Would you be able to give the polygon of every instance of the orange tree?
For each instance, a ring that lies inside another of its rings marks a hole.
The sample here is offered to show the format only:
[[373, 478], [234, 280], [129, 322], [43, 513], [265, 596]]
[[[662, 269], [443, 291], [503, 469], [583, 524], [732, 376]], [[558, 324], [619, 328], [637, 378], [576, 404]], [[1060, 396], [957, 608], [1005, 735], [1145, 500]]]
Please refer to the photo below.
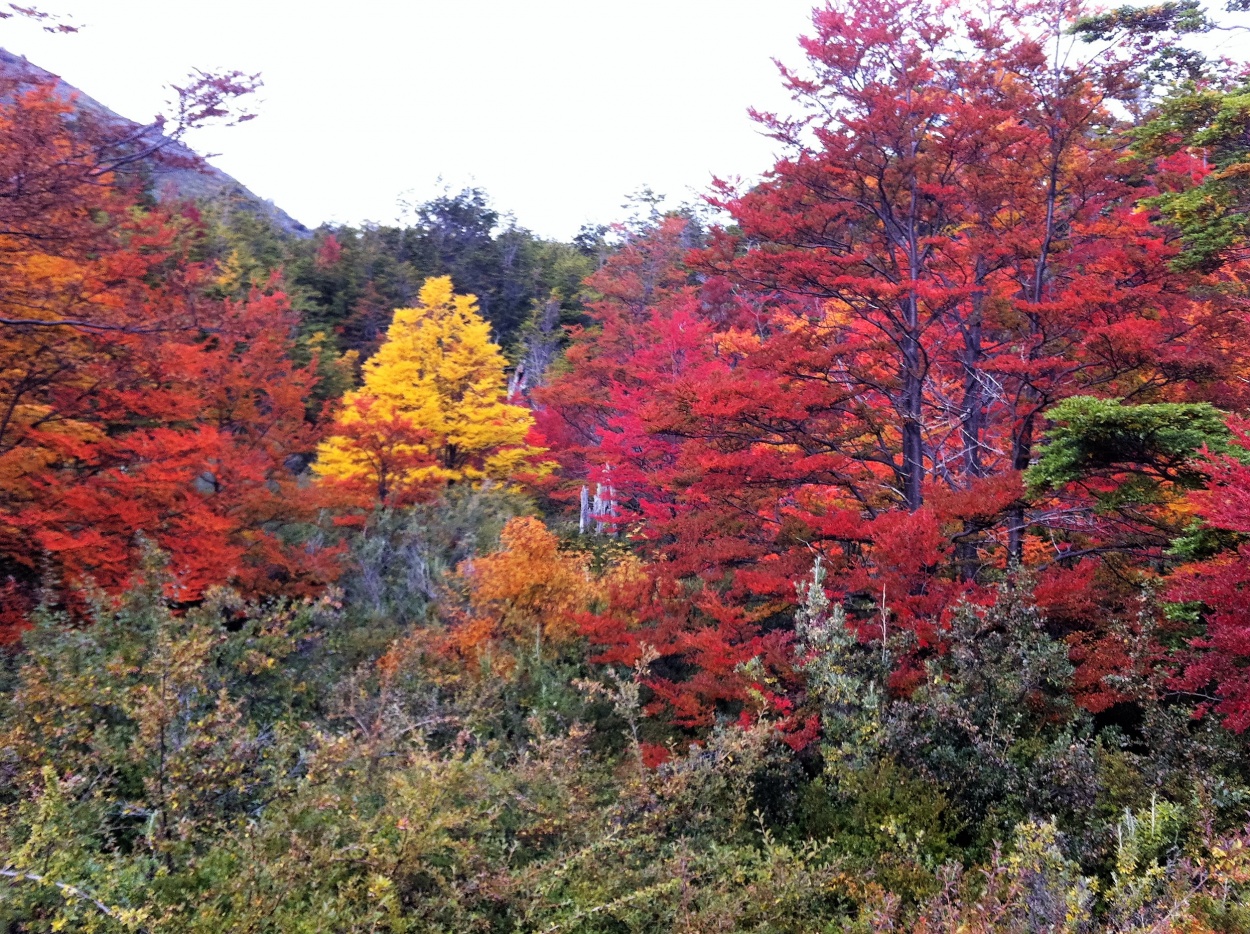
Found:
[[333, 574], [328, 554], [315, 548], [302, 558], [287, 533], [312, 514], [292, 472], [317, 444], [305, 405], [315, 380], [315, 366], [296, 363], [291, 354], [295, 316], [275, 283], [236, 303], [214, 298], [215, 265], [201, 259], [204, 231], [193, 211], [144, 208], [139, 189], [116, 171], [131, 147], [71, 108], [49, 85], [16, 83], [0, 104], [0, 166], [8, 187], [0, 186], [0, 562], [0, 577], [15, 603], [27, 603], [36, 579], [47, 569], [63, 580], [90, 579], [110, 591], [123, 585], [138, 561], [137, 536], [143, 534], [173, 555], [177, 596], [194, 601], [210, 584], [232, 582], [258, 590], [299, 588]]

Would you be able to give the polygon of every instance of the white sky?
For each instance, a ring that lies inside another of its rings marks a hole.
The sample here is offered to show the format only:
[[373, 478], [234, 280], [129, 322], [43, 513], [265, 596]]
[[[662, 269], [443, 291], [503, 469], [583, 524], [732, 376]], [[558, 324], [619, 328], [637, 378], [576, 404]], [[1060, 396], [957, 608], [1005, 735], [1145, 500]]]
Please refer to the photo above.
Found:
[[802, 56], [795, 38], [809, 29], [812, 0], [359, 0], [333, 3], [305, 0], [44, 0], [41, 9], [70, 13], [83, 30], [75, 35], [46, 35], [27, 22], [0, 21], [0, 45], [48, 69], [125, 116], [149, 121], [169, 96], [164, 86], [183, 77], [194, 66], [260, 71], [265, 82], [257, 120], [235, 128], [201, 132], [189, 141], [199, 150], [220, 153], [214, 163], [306, 224], [394, 220], [401, 195], [420, 201], [437, 192], [439, 176], [455, 189], [475, 183], [490, 193], [496, 207], [542, 235], [570, 238], [583, 223], [620, 219], [623, 197], [644, 185], [682, 201], [706, 190], [712, 175], [754, 177], [771, 165], [775, 144], [760, 135], [745, 108], [789, 109], [772, 57], [797, 65]]

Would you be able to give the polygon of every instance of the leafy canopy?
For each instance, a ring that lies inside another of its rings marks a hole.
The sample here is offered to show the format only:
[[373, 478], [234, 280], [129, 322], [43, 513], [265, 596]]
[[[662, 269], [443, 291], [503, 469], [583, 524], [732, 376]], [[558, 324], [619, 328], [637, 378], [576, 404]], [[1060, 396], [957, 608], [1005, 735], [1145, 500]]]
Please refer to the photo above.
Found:
[[[320, 446], [315, 471], [324, 479], [377, 482], [382, 469], [376, 456], [377, 438], [366, 444], [358, 430], [362, 421], [375, 430], [391, 424], [395, 461], [416, 457], [395, 480], [402, 485], [508, 478], [539, 451], [524, 443], [533, 421], [528, 409], [507, 402], [505, 372], [506, 363], [471, 295], [455, 295], [449, 276], [427, 279], [416, 307], [397, 309], [383, 345], [365, 364], [363, 387], [347, 394], [333, 434]], [[386, 484], [377, 484], [384, 495]]]
[[1094, 473], [1145, 468], [1165, 479], [1191, 485], [1203, 475], [1191, 462], [1202, 449], [1224, 454], [1229, 448], [1230, 433], [1220, 412], [1208, 403], [1162, 403], [1127, 405], [1120, 400], [1076, 395], [1052, 407], [1045, 416], [1054, 425], [1047, 434], [1048, 440], [1037, 463], [1028, 470], [1028, 485], [1035, 490], [1054, 489]]

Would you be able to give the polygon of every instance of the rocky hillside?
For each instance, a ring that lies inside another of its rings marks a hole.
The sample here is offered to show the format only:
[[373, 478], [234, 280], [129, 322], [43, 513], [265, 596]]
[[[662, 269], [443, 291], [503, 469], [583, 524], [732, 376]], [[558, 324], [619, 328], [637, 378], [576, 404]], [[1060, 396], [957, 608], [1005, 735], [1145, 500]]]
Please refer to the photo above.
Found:
[[[270, 201], [260, 198], [231, 176], [202, 160], [180, 142], [170, 140], [162, 151], [165, 158], [148, 160], [147, 169], [151, 174], [154, 193], [159, 198], [210, 200], [228, 200], [236, 204], [242, 202], [249, 205], [283, 231], [296, 236], [310, 235], [309, 229]], [[98, 101], [51, 73], [30, 62], [24, 57], [0, 48], [0, 76], [39, 82], [56, 80], [58, 91], [73, 101], [78, 108], [126, 129], [139, 129], [140, 125], [116, 113]]]

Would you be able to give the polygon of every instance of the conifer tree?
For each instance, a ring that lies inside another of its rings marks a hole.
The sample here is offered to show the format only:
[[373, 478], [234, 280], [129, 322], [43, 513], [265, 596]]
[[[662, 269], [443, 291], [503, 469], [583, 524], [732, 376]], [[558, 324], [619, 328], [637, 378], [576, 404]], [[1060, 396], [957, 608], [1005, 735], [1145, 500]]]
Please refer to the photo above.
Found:
[[[388, 499], [432, 484], [507, 478], [540, 450], [524, 444], [533, 421], [527, 408], [509, 404], [506, 395], [505, 358], [490, 337], [489, 326], [479, 314], [474, 295], [454, 295], [450, 277], [427, 278], [416, 307], [397, 309], [383, 345], [365, 364], [363, 387], [346, 395], [333, 435], [321, 444], [315, 470], [321, 477], [385, 490]], [[406, 463], [402, 474], [381, 484], [377, 475], [379, 435], [395, 424], [404, 428], [392, 438], [389, 464]], [[360, 440], [366, 433], [371, 438], [366, 450]]]

